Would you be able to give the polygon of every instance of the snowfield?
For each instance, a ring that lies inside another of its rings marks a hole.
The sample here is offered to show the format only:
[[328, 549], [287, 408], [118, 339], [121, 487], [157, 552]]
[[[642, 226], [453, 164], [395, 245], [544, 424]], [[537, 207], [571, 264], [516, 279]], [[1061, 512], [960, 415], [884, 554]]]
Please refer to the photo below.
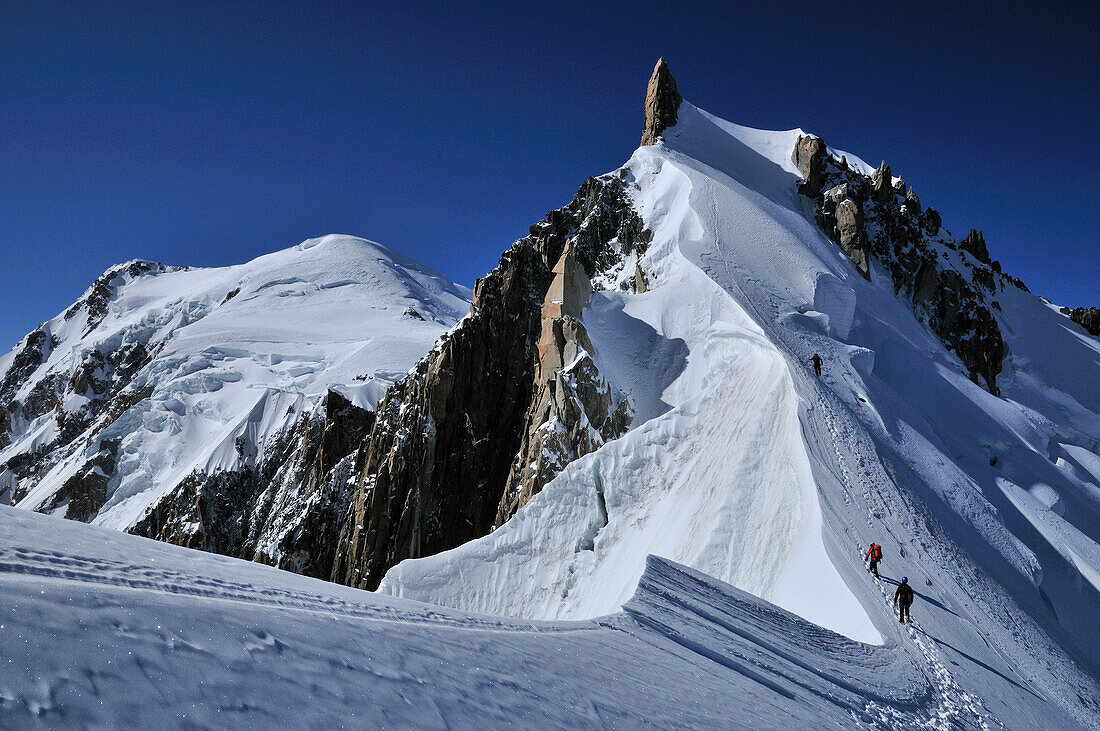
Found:
[[[996, 728], [996, 716], [1013, 728], [1070, 728], [1075, 721], [1001, 658], [989, 664], [974, 657], [977, 647], [946, 643], [917, 623], [883, 646], [863, 645], [819, 627], [722, 582], [663, 559], [651, 558], [634, 595], [619, 614], [581, 622], [522, 621], [468, 613], [362, 591], [40, 514], [0, 506], [0, 582], [5, 600], [0, 625], [0, 725], [7, 728], [137, 726], [204, 728], [256, 727], [541, 728], [657, 727], [662, 728]], [[957, 676], [966, 674], [983, 692], [979, 695], [957, 685]]]

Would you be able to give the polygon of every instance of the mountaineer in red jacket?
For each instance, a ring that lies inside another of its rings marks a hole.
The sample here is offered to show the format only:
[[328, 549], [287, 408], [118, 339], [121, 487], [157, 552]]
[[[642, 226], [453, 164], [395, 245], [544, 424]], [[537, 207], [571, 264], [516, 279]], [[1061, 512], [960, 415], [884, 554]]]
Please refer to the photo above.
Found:
[[881, 546], [872, 542], [865, 556], [865, 561], [869, 561], [869, 566], [868, 570], [874, 574], [876, 578], [880, 578], [877, 567], [878, 562], [882, 559], [882, 553]]

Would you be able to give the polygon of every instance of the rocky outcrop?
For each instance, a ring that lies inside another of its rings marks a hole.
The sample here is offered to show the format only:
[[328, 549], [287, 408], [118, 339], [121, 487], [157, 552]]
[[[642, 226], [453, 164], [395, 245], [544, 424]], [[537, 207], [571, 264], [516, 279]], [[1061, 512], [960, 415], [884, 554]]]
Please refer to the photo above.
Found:
[[[9, 470], [20, 486], [14, 490], [11, 498], [14, 503], [25, 496], [37, 479], [44, 474], [65, 454], [83, 454], [81, 467], [40, 510], [56, 511], [71, 519], [88, 520], [95, 515], [87, 512], [89, 506], [101, 507], [105, 500], [106, 479], [114, 468], [114, 447], [105, 447], [87, 432], [94, 423], [106, 423], [134, 404], [134, 397], [144, 390], [130, 388], [135, 376], [153, 357], [140, 342], [122, 343], [107, 351], [93, 348], [81, 354], [81, 360], [64, 362], [43, 373], [36, 373], [48, 360], [58, 341], [41, 327], [27, 337], [0, 384], [0, 447], [7, 446], [16, 418], [24, 424], [45, 417], [54, 419], [53, 438], [34, 451], [15, 455], [0, 466], [0, 471]], [[102, 290], [93, 286], [80, 302], [84, 302]]]
[[[922, 212], [921, 203], [919, 197], [914, 191], [912, 187], [909, 187], [905, 196], [905, 205], [907, 212], [915, 214], [919, 216]], [[939, 224], [937, 224], [933, 234], [939, 228]]]
[[940, 230], [942, 226], [942, 219], [939, 212], [929, 206], [924, 212], [921, 218], [924, 234], [931, 236], [936, 235]]
[[79, 472], [71, 477], [53, 494], [48, 502], [38, 509], [42, 512], [53, 513], [64, 507], [65, 518], [87, 522], [93, 518], [106, 501], [109, 479], [114, 470], [119, 443], [117, 439], [104, 439], [99, 444], [98, 450], [84, 465]]
[[16, 392], [45, 361], [55, 344], [53, 338], [46, 333], [43, 327], [39, 327], [24, 338], [18, 353], [14, 357], [11, 365], [0, 381], [0, 405], [10, 405], [15, 398]]
[[824, 182], [824, 162], [827, 155], [827, 148], [823, 140], [816, 137], [799, 135], [792, 154], [792, 161], [803, 177], [804, 181], [799, 188], [800, 193], [812, 198], [817, 197], [821, 190]]
[[48, 410], [56, 400], [52, 393], [32, 392], [23, 397], [23, 402], [32, 401], [29, 407], [17, 399], [18, 392], [30, 379], [33, 374], [46, 362], [57, 343], [55, 338], [46, 332], [44, 326], [40, 326], [23, 339], [7, 371], [0, 380], [0, 449], [10, 443], [13, 416], [31, 421], [38, 413]]
[[4, 448], [10, 444], [10, 436], [12, 428], [11, 414], [7, 409], [4, 404], [0, 403], [0, 449]]
[[631, 281], [633, 289], [636, 293], [644, 293], [648, 291], [648, 280], [639, 263], [635, 262], [635, 273]]
[[1069, 309], [1071, 308], [1062, 307], [1061, 312], [1066, 315], [1074, 322], [1082, 326], [1090, 334], [1095, 336], [1100, 335], [1100, 309], [1094, 307], [1086, 308], [1080, 307]]
[[682, 102], [682, 98], [677, 89], [676, 83], [663, 57], [657, 61], [648, 83], [644, 106], [645, 117], [643, 134], [640, 145], [644, 146], [656, 144], [665, 130], [677, 124], [679, 106]]
[[847, 184], [842, 184], [831, 189], [824, 194], [821, 207], [821, 224], [830, 236], [840, 247], [864, 277], [870, 280], [869, 244], [865, 228], [862, 205], [857, 196], [853, 198]]
[[99, 325], [106, 316], [109, 304], [118, 288], [125, 278], [134, 279], [144, 274], [165, 272], [171, 270], [160, 263], [140, 260], [136, 260], [110, 270], [101, 275], [77, 302], [72, 305], [64, 314], [65, 320], [70, 320], [82, 313], [86, 315], [85, 333], [89, 332]]
[[[961, 360], [969, 377], [995, 394], [1005, 352], [1003, 338], [993, 311], [1000, 308], [994, 296], [1007, 284], [1023, 285], [1002, 272], [998, 263], [990, 261], [982, 232], [974, 230], [962, 241], [953, 240], [943, 229], [940, 215], [932, 208], [923, 209], [918, 195], [900, 180], [894, 182], [890, 168], [885, 161], [868, 177], [828, 155], [825, 142], [799, 136], [792, 158], [805, 179], [798, 190], [818, 202], [818, 222], [864, 277], [870, 279], [870, 260], [875, 258], [890, 275], [895, 292], [908, 298], [916, 316]], [[974, 258], [957, 256], [958, 250], [969, 252]], [[945, 253], [956, 249], [954, 260]]]
[[257, 464], [213, 474], [193, 473], [162, 499], [129, 532], [193, 548], [266, 563], [309, 576], [327, 579], [331, 572], [342, 520], [347, 514], [355, 483], [358, 448], [373, 424], [373, 413], [354, 405], [337, 393], [329, 390], [318, 412], [304, 418], [273, 444]]
[[[562, 337], [561, 357], [567, 354], [570, 337], [579, 344], [579, 335], [566, 333], [568, 320], [578, 318], [585, 280], [610, 269], [648, 243], [649, 235], [631, 206], [622, 180], [610, 176], [586, 181], [568, 206], [551, 212], [505, 253], [496, 269], [476, 284], [470, 314], [389, 391], [377, 407], [377, 422], [364, 449], [363, 472], [340, 541], [332, 579], [373, 590], [389, 567], [404, 559], [437, 553], [488, 533], [495, 523], [518, 455], [522, 452], [529, 414], [544, 390], [537, 382], [543, 338], [543, 306], [549, 301], [548, 319], [560, 321], [561, 331], [550, 328], [546, 335], [547, 354]], [[557, 280], [561, 297], [546, 295]], [[560, 279], [552, 270], [561, 263]]]

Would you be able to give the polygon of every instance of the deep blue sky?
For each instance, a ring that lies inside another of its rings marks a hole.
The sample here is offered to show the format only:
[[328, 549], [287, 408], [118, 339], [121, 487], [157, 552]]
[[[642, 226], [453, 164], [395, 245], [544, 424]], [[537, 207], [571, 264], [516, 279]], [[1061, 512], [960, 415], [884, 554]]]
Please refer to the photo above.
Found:
[[0, 352], [69, 304], [108, 266], [137, 257], [190, 266], [234, 264], [330, 231], [363, 235], [411, 255], [467, 285], [494, 265], [501, 251], [549, 209], [565, 204], [586, 176], [612, 170], [628, 158], [640, 138], [645, 84], [657, 56], [665, 55], [686, 99], [726, 119], [771, 130], [801, 127], [872, 162], [885, 157], [957, 235], [972, 226], [984, 229], [991, 253], [1035, 291], [1063, 303], [1100, 305], [1100, 167], [1097, 15], [1086, 6], [898, 3], [780, 5], [776, 3], [547, 3], [433, 7], [415, 3], [151, 2], [0, 2]]

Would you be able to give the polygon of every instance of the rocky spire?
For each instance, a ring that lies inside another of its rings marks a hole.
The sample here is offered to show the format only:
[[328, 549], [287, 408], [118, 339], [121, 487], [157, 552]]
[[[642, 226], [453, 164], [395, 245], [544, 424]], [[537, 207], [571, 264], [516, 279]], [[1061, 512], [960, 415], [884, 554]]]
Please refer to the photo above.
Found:
[[677, 89], [676, 83], [669, 70], [666, 62], [662, 56], [656, 64], [648, 84], [644, 105], [645, 115], [645, 124], [640, 146], [654, 145], [666, 129], [675, 125], [677, 121], [677, 114], [682, 98]]
[[921, 205], [919, 197], [910, 185], [905, 195], [906, 205], [910, 211], [919, 215], [921, 212]]
[[893, 194], [892, 174], [890, 168], [883, 159], [878, 169], [876, 169], [872, 175], [873, 197], [877, 202], [884, 203], [890, 200]]
[[594, 349], [582, 320], [583, 309], [592, 292], [591, 282], [570, 240], [553, 270], [554, 278], [545, 296], [541, 311], [541, 334], [538, 344], [531, 404], [527, 413], [523, 439], [498, 509], [495, 527], [503, 525], [567, 464], [624, 434], [633, 415], [629, 400], [615, 397], [610, 386], [600, 375], [592, 357]]

